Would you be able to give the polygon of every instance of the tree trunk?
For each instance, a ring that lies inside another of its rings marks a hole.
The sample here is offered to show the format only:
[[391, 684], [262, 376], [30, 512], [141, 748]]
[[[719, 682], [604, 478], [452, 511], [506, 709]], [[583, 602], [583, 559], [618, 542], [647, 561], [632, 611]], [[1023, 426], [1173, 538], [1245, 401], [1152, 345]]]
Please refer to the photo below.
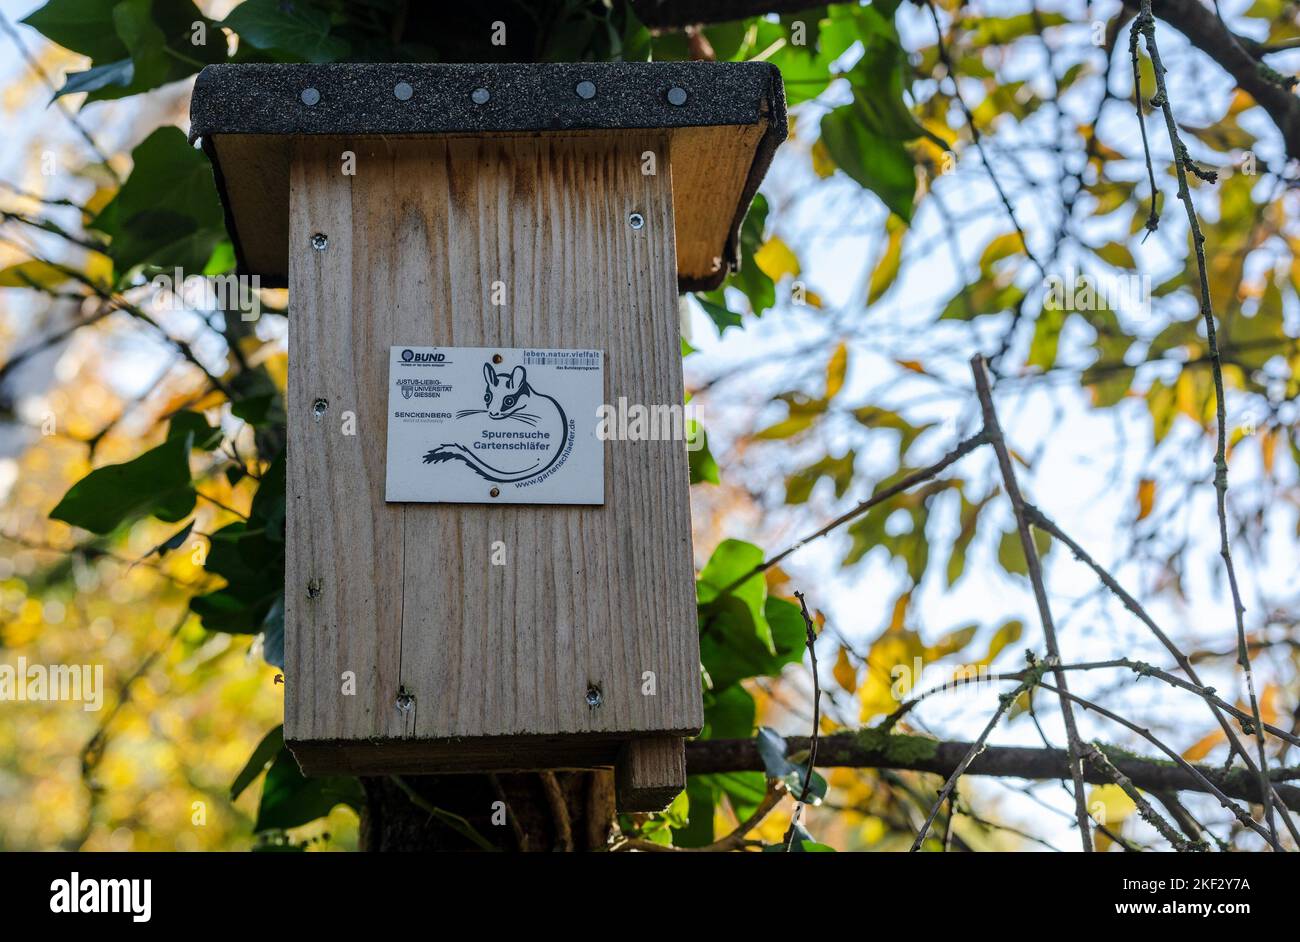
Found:
[[500, 850], [541, 851], [597, 851], [605, 848], [614, 822], [614, 783], [611, 771], [388, 777], [361, 778], [367, 799], [361, 825], [361, 849], [368, 851], [457, 851], [486, 849], [447, 815], [457, 815], [479, 836]]

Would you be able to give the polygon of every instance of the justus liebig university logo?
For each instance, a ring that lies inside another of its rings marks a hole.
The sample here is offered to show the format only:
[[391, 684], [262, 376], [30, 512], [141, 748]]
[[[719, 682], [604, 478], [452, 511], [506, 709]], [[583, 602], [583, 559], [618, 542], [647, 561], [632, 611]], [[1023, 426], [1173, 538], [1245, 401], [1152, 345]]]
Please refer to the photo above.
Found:
[[497, 373], [491, 363], [484, 363], [483, 373], [486, 385], [483, 397], [484, 408], [464, 409], [456, 413], [457, 424], [468, 429], [470, 445], [454, 442], [444, 443], [426, 453], [422, 459], [426, 464], [460, 460], [481, 477], [489, 481], [503, 483], [522, 483], [546, 474], [567, 455], [573, 429], [560, 403], [554, 398], [538, 391], [529, 383], [525, 368], [521, 365], [506, 373]]

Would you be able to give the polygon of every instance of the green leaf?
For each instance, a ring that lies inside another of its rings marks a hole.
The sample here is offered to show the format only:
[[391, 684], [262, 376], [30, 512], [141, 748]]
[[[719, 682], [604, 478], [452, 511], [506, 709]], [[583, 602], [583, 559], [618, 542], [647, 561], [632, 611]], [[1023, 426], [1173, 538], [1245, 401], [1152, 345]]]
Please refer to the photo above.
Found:
[[[1028, 566], [1017, 528], [1002, 533], [998, 548], [998, 562], [1006, 572], [1028, 576]], [[1033, 528], [1032, 533], [1035, 546], [1040, 559], [1051, 549], [1051, 535]]]
[[685, 827], [674, 829], [672, 836], [674, 845], [681, 847], [703, 847], [714, 841], [714, 824], [715, 806], [720, 790], [715, 784], [712, 776], [688, 775], [686, 792], [688, 803], [687, 822]]
[[1059, 13], [1044, 11], [1001, 17], [971, 17], [964, 20], [961, 26], [970, 31], [965, 40], [973, 49], [1009, 43], [1020, 37], [1040, 34], [1046, 27], [1063, 25], [1069, 21]]
[[167, 434], [168, 440], [190, 435], [193, 449], [210, 451], [218, 446], [222, 439], [221, 430], [209, 425], [205, 417], [199, 413], [184, 410], [174, 414], [170, 421]]
[[160, 557], [182, 545], [194, 527], [194, 520], [190, 520], [187, 524], [165, 541], [155, 546], [146, 554], [145, 558], [156, 554]]
[[259, 526], [254, 514], [250, 514], [250, 521], [229, 524], [211, 535], [205, 570], [226, 579], [227, 585], [222, 589], [191, 599], [190, 608], [201, 617], [205, 630], [254, 635], [264, 631], [276, 632], [273, 609], [277, 601], [283, 602], [284, 543]]
[[1136, 269], [1136, 262], [1130, 250], [1123, 244], [1119, 242], [1109, 242], [1092, 250], [1096, 255], [1108, 264], [1112, 266], [1131, 270]]
[[284, 630], [285, 626], [284, 597], [281, 593], [273, 603], [262, 625], [262, 655], [266, 663], [284, 670]]
[[807, 763], [795, 763], [787, 756], [788, 748], [784, 738], [768, 727], [762, 727], [755, 740], [755, 746], [763, 762], [767, 778], [784, 781], [792, 794], [798, 799], [803, 793], [807, 778], [809, 804], [818, 804], [824, 799], [828, 787], [824, 778], [815, 772], [809, 776]]
[[697, 292], [694, 296], [697, 302], [713, 322], [720, 336], [729, 327], [740, 327], [742, 323], [741, 315], [733, 312], [726, 306], [722, 290], [718, 289], [714, 292]]
[[135, 65], [132, 59], [127, 58], [93, 67], [88, 70], [77, 72], [68, 72], [65, 76], [64, 83], [55, 94], [55, 98], [81, 92], [92, 92], [111, 86], [126, 88], [132, 84], [135, 76]]
[[775, 304], [775, 284], [760, 268], [753, 257], [765, 240], [768, 205], [762, 194], [758, 194], [754, 198], [742, 223], [740, 234], [741, 264], [740, 270], [732, 274], [728, 283], [745, 294], [755, 315], [760, 315]]
[[[716, 549], [700, 575], [697, 584], [698, 605], [730, 605], [740, 617], [746, 616], [753, 632], [770, 654], [776, 651], [770, 629], [763, 615], [763, 606], [766, 595], [766, 587], [761, 573], [749, 574], [764, 561], [762, 549], [752, 544], [737, 540], [724, 540]], [[732, 587], [740, 578], [744, 581]]]
[[230, 790], [230, 801], [235, 801], [250, 784], [259, 776], [284, 748], [283, 733], [283, 723], [270, 731], [266, 735], [259, 743], [243, 768], [232, 783]]
[[271, 392], [245, 397], [231, 403], [231, 414], [253, 426], [283, 425], [287, 418], [279, 404], [279, 393]]
[[699, 440], [699, 448], [688, 448], [689, 484], [705, 483], [720, 484], [720, 472], [716, 461], [709, 448], [707, 434], [703, 427], [694, 420], [689, 420], [687, 424], [688, 443]]
[[728, 540], [719, 545], [698, 580], [701, 662], [714, 690], [720, 691], [745, 678], [759, 676], [775, 676], [785, 664], [801, 660], [804, 648], [805, 630], [798, 606], [787, 600], [766, 597], [766, 584], [762, 574], [753, 575], [726, 593], [722, 591], [754, 569], [764, 558], [758, 546], [735, 540]]
[[992, 663], [1001, 652], [1009, 645], [1019, 640], [1023, 632], [1024, 626], [1022, 620], [1012, 619], [1003, 623], [994, 633], [985, 656], [976, 666], [986, 666]]
[[157, 129], [131, 152], [135, 164], [126, 183], [90, 226], [111, 238], [109, 253], [118, 271], [123, 273], [137, 265], [148, 264], [163, 268], [197, 272], [203, 270], [216, 245], [225, 238], [224, 218], [210, 167], [204, 155], [189, 145], [179, 128], [168, 126]]
[[700, 739], [749, 739], [753, 734], [756, 712], [756, 707], [753, 697], [738, 682], [718, 691], [704, 691], [704, 707], [705, 725]]
[[345, 804], [360, 812], [364, 802], [364, 796], [358, 779], [350, 777], [304, 777], [287, 748], [282, 748], [268, 770], [254, 828], [255, 832], [296, 827], [325, 816], [338, 804]]
[[168, 441], [128, 462], [98, 468], [72, 486], [59, 503], [50, 513], [50, 517], [99, 534], [107, 534], [127, 520], [150, 514], [165, 522], [178, 522], [192, 511], [197, 499], [191, 480], [188, 460], [191, 440], [189, 435]]
[[959, 290], [944, 307], [939, 320], [970, 320], [980, 315], [1001, 313], [1017, 307], [1025, 296], [1025, 290], [1014, 283], [999, 287], [997, 283], [991, 280], [984, 280]]
[[823, 116], [820, 126], [822, 140], [834, 163], [860, 185], [876, 194], [892, 212], [907, 223], [911, 222], [916, 188], [915, 165], [910, 153], [899, 139], [884, 137], [868, 129], [856, 103], [834, 109]]
[[315, 63], [335, 62], [348, 56], [351, 47], [346, 40], [330, 35], [330, 15], [308, 2], [285, 3], [280, 0], [246, 0], [234, 8], [221, 24], [237, 33], [242, 41], [258, 49], [275, 52], [279, 61], [303, 61]]
[[54, 43], [98, 61], [127, 58], [128, 51], [116, 33], [113, 18], [113, 10], [119, 0], [49, 0], [20, 22], [36, 29]]
[[806, 502], [815, 486], [822, 477], [829, 477], [834, 483], [834, 493], [837, 498], [842, 498], [852, 484], [856, 454], [851, 448], [846, 454], [838, 458], [827, 455], [815, 463], [796, 472], [786, 478], [786, 496], [785, 500], [787, 504], [798, 504]]

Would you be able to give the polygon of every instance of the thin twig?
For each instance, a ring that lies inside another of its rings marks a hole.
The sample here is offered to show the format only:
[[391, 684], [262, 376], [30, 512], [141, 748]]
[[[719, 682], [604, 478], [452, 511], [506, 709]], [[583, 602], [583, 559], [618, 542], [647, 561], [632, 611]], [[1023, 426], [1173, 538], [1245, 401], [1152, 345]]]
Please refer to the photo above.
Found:
[[[1217, 437], [1214, 480], [1220, 535], [1220, 554], [1224, 561], [1233, 602], [1238, 642], [1238, 663], [1244, 674], [1254, 722], [1252, 730], [1256, 739], [1261, 793], [1266, 792], [1268, 762], [1261, 728], [1262, 724], [1244, 625], [1244, 609], [1229, 545], [1226, 503], [1228, 484], [1228, 469], [1226, 457], [1226, 410], [1224, 384], [1211, 299], [1204, 245], [1205, 241], [1194, 206], [1187, 177], [1189, 171], [1201, 179], [1212, 182], [1216, 179], [1215, 175], [1196, 166], [1179, 136], [1165, 81], [1166, 70], [1162, 63], [1155, 36], [1155, 23], [1150, 0], [1141, 0], [1141, 9], [1132, 28], [1141, 32], [1153, 67], [1157, 91], [1151, 103], [1160, 107], [1164, 116], [1173, 155], [1178, 184], [1178, 197], [1185, 207], [1198, 269], [1201, 314], [1205, 323], [1216, 399]], [[1275, 817], [1272, 802], [1265, 801], [1265, 814], [1273, 845], [1277, 846]]]
[[1179, 852], [1188, 852], [1204, 849], [1190, 845], [1150, 804], [1128, 778], [1111, 763], [1099, 746], [1100, 744], [1095, 741], [1085, 746], [1085, 755], [1092, 762], [1118, 786], [1134, 802], [1140, 816], [1149, 823]]
[[[1128, 610], [1144, 624], [1171, 655], [1190, 681], [1204, 691], [1209, 689], [1202, 682], [1192, 662], [1158, 625], [1141, 604], [1103, 567], [1099, 564], [1071, 537], [1034, 505], [1026, 504], [1026, 511], [1034, 525], [1064, 544], [1076, 558], [1092, 569], [1101, 583], [1117, 597]], [[1203, 696], [1234, 752], [1240, 755], [1250, 770], [1261, 777], [1261, 790], [1268, 780], [1265, 770], [1256, 764], [1249, 753], [1239, 741], [1235, 730], [1224, 715], [1217, 699]], [[1262, 790], [1260, 799], [1281, 811], [1283, 820], [1296, 843], [1300, 845], [1300, 834], [1285, 805], [1273, 789], [1267, 800]]]
[[813, 688], [813, 708], [811, 744], [803, 783], [785, 840], [786, 852], [792, 851], [797, 826], [809, 795], [817, 757], [820, 729], [820, 706], [821, 694], [816, 652], [816, 634], [812, 619], [808, 611], [804, 594], [797, 590], [794, 594], [799, 601], [801, 614], [806, 628], [806, 646], [810, 657]]
[[[947, 779], [927, 817], [917, 834], [910, 848], [911, 853], [919, 850], [930, 827], [942, 806], [952, 793], [959, 778], [979, 753], [983, 751], [987, 739], [1000, 719], [1020, 695], [1034, 685], [1035, 680], [1022, 682], [1012, 693], [999, 695], [999, 705], [977, 739], [970, 747], [961, 761]], [[1074, 763], [1072, 758], [1070, 764], [1073, 769]]]
[[761, 563], [720, 591], [719, 596], [728, 594], [753, 577], [766, 571], [808, 544], [828, 534], [844, 524], [864, 514], [874, 507], [920, 483], [930, 480], [954, 463], [987, 442], [986, 435], [982, 432], [964, 440], [935, 463], [911, 473], [893, 484], [874, 493], [866, 500], [859, 503], [824, 526]]
[[993, 447], [1017, 524], [1017, 528], [1044, 633], [1048, 660], [1058, 686], [1062, 689], [1061, 707], [1067, 738], [1076, 809], [1076, 817], [1085, 853], [1093, 850], [1082, 777], [1082, 744], [1069, 701], [1064, 694], [1068, 692], [1065, 674], [1059, 670], [1061, 658], [1041, 566], [1026, 510], [1026, 504], [1019, 488], [1010, 456], [994, 406], [987, 370], [983, 358], [977, 355], [970, 361], [984, 422], [984, 432]]
[[[1147, 729], [1093, 702], [1066, 691], [1054, 687], [1044, 681], [1040, 684], [1045, 689], [1051, 690], [1079, 705], [1117, 723], [1134, 732], [1158, 748], [1183, 769], [1199, 781], [1203, 788], [1218, 799], [1223, 807], [1230, 811], [1242, 824], [1260, 835], [1276, 850], [1282, 850], [1275, 837], [1259, 825], [1214, 784], [1208, 777], [1189, 763], [1176, 751], [1165, 744]], [[1260, 790], [1261, 800], [1266, 797], [1267, 791], [1266, 787]]]

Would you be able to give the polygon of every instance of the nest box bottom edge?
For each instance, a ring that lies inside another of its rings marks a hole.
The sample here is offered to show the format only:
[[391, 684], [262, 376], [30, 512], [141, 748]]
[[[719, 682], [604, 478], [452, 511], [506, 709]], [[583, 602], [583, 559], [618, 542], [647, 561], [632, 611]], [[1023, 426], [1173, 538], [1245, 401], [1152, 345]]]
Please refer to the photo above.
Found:
[[287, 744], [304, 775], [409, 775], [495, 773], [568, 770], [615, 769], [617, 807], [620, 812], [662, 811], [686, 786], [684, 739], [699, 732], [695, 729], [647, 734], [607, 733], [576, 736], [514, 736], [431, 739], [398, 738], [349, 740], [337, 739], [287, 740]]

